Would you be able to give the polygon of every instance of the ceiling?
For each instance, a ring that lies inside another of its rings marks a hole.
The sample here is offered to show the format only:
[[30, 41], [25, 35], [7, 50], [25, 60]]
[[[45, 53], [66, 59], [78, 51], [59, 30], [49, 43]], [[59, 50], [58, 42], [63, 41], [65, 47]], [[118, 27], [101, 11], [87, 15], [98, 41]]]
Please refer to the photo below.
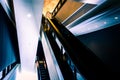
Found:
[[56, 15], [55, 18], [61, 22], [62, 22], [67, 18], [73, 14], [77, 9], [81, 7], [84, 3], [73, 1], [68, 1], [70, 0], [66, 1], [65, 3]]
[[47, 12], [47, 11], [52, 12], [59, 1], [60, 0], [44, 0], [43, 13], [45, 16]]
[[[72, 13], [82, 6], [82, 5], [86, 3], [91, 4], [98, 4], [96, 5], [100, 4], [106, 0], [66, 0], [66, 4], [62, 6], [64, 7], [61, 7], [65, 9], [60, 10], [60, 13], [58, 13], [57, 18], [61, 21], [62, 21], [68, 17], [68, 16], [72, 15]], [[54, 9], [60, 0], [44, 0], [43, 13], [45, 16], [47, 12], [47, 11], [52, 12], [53, 12]], [[59, 15], [60, 17], [62, 19], [59, 19]], [[64, 15], [61, 15], [62, 14]]]

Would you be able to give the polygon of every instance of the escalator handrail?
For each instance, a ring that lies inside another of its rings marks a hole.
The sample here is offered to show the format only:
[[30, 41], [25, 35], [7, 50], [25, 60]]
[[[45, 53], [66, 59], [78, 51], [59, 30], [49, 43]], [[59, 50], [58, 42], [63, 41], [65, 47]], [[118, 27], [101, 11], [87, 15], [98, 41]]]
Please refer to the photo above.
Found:
[[[61, 24], [60, 24], [54, 19], [47, 19], [49, 23], [50, 23], [53, 30], [56, 35], [62, 44], [62, 46], [63, 46], [65, 50], [68, 54], [75, 65], [78, 69], [80, 73], [81, 72], [87, 79], [101, 79], [99, 78], [103, 79], [105, 76], [107, 79], [107, 76], [105, 75], [109, 73], [106, 67], [102, 61], [89, 49], [78, 40], [74, 35]], [[56, 26], [57, 24], [57, 28]]]

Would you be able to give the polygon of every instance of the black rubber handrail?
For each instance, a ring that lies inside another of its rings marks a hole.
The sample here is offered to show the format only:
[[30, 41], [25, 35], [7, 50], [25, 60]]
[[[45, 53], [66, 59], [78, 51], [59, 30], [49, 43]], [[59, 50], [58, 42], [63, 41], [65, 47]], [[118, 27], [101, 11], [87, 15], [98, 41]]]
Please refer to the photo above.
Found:
[[[52, 48], [57, 61], [61, 71], [64, 78], [64, 80], [69, 80], [70, 79], [74, 80], [74, 76], [72, 70], [71, 71], [69, 64], [68, 66], [67, 61], [63, 60], [62, 56], [63, 58], [63, 55], [60, 50], [60, 49], [57, 44], [53, 36], [52, 35], [51, 31], [44, 31], [46, 34], [51, 45], [51, 49]], [[68, 78], [68, 76], [69, 76], [69, 77]]]
[[50, 24], [54, 32], [58, 38], [65, 50], [68, 54], [75, 65], [81, 74], [82, 72], [82, 75], [84, 75], [86, 79], [94, 80], [98, 80], [107, 79], [110, 77], [106, 76], [109, 74], [110, 76], [110, 73], [103, 62], [89, 49], [78, 40], [74, 35], [61, 24], [56, 20], [54, 19], [48, 19], [48, 24]]

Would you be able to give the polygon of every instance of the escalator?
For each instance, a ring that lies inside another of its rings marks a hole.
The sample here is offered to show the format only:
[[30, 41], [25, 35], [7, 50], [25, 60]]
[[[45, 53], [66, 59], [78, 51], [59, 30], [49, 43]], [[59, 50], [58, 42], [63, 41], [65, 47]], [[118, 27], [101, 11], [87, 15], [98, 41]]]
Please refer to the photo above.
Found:
[[[46, 33], [49, 40], [52, 48], [54, 52], [54, 54], [56, 58], [61, 71], [63, 76], [65, 80], [69, 80], [70, 79], [75, 80], [74, 74], [73, 73], [70, 67], [64, 57], [64, 56], [61, 51], [54, 38], [55, 37], [53, 37], [51, 32], [47, 31]], [[68, 76], [69, 76], [69, 77], [68, 78]]]
[[39, 75], [39, 80], [50, 80], [49, 76], [48, 71], [44, 65], [46, 64], [42, 63], [39, 63], [38, 73]]
[[36, 61], [38, 74], [38, 79], [41, 80], [50, 80], [49, 74], [48, 71], [45, 59], [43, 50], [42, 46], [41, 41], [39, 41], [38, 46], [37, 52], [37, 56], [36, 59], [37, 57]]
[[[46, 22], [45, 19], [46, 18], [43, 18], [43, 27], [42, 30], [44, 30], [44, 35], [47, 35], [44, 37], [47, 37], [45, 38], [49, 40], [45, 40], [49, 42], [48, 46], [52, 48], [49, 49], [52, 49], [54, 55], [57, 61], [58, 65], [60, 68], [60, 70], [63, 76], [64, 80], [70, 80], [70, 79], [73, 80], [80, 80], [78, 79], [84, 80], [81, 75], [78, 71], [77, 69], [73, 64], [73, 63], [69, 57], [69, 56], [66, 51], [65, 53], [63, 47], [65, 45], [61, 46], [59, 45], [57, 40], [57, 36], [54, 34], [54, 30], [49, 26], [53, 26], [49, 23], [46, 23], [48, 24], [44, 23], [45, 22]], [[52, 63], [50, 61], [47, 63]], [[63, 79], [58, 78], [61, 80], [63, 80]], [[42, 35], [41, 35], [42, 37], [44, 36]], [[47, 56], [48, 55], [44, 56], [47, 57]], [[51, 71], [51, 70], [52, 69], [48, 70]]]
[[[96, 80], [105, 79], [109, 79], [109, 77], [111, 74], [111, 73], [107, 68], [107, 67], [93, 52], [84, 45], [69, 31], [61, 24], [55, 19], [48, 19], [47, 22], [48, 20], [49, 27], [48, 31], [51, 31], [51, 33], [47, 33], [47, 35], [51, 44], [53, 50], [55, 54], [54, 54], [58, 60], [57, 60], [59, 64], [60, 67], [60, 63], [64, 64], [63, 63], [60, 59], [61, 54], [60, 56], [59, 50], [57, 50], [57, 47], [55, 42], [56, 38], [60, 41], [61, 45], [65, 51], [64, 53], [66, 53], [68, 60], [66, 61], [70, 61], [73, 65], [73, 67], [71, 68], [74, 73], [75, 71], [75, 77], [76, 77], [76, 73], [77, 73], [81, 74], [84, 79], [83, 80], [87, 79], [90, 80]], [[70, 68], [71, 66], [71, 64], [67, 64], [69, 65]], [[65, 70], [69, 67], [63, 67], [66, 68]], [[75, 78], [72, 80], [76, 80], [76, 78]], [[67, 74], [68, 74], [68, 72], [64, 73]], [[62, 67], [61, 70], [62, 72]], [[62, 74], [64, 74], [63, 72]], [[68, 79], [68, 76], [67, 77]]]

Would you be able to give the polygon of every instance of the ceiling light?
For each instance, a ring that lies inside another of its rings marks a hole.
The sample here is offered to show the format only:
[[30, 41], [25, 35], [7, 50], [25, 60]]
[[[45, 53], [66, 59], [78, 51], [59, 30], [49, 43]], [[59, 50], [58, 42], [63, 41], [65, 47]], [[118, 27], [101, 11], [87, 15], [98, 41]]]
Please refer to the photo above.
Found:
[[104, 22], [104, 24], [107, 24], [107, 22]]
[[29, 18], [32, 16], [29, 12], [27, 15], [28, 19]]
[[114, 17], [114, 19], [118, 19], [118, 17]]

